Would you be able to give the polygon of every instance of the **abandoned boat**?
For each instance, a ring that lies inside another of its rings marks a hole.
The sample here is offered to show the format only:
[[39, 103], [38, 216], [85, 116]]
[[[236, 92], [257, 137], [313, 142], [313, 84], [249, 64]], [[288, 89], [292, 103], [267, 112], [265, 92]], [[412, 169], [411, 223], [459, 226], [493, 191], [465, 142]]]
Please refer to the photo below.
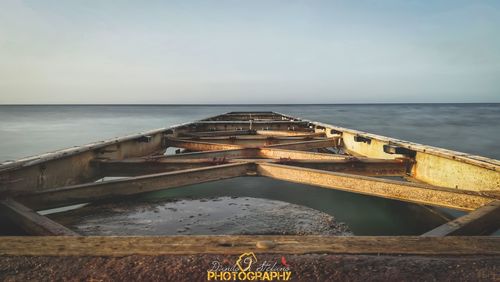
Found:
[[[0, 240], [0, 255], [71, 254], [75, 255], [172, 254], [208, 253], [237, 254], [250, 250], [268, 253], [298, 253], [409, 254], [500, 255], [500, 238], [479, 236], [491, 234], [500, 227], [500, 162], [496, 160], [414, 143], [313, 121], [306, 120], [274, 112], [231, 112], [197, 121], [71, 148], [0, 164], [0, 213], [32, 235], [75, 236], [71, 237], [5, 237]], [[121, 197], [182, 186], [243, 176], [259, 176], [379, 197], [470, 212], [463, 216], [418, 236], [356, 237], [316, 236], [166, 236], [154, 238], [142, 237], [85, 237], [37, 212], [42, 210]], [[400, 177], [398, 180], [382, 178], [388, 176]], [[468, 235], [468, 237], [447, 237], [451, 235]], [[106, 180], [107, 177], [122, 177], [114, 180]], [[176, 154], [166, 154], [173, 149]]]

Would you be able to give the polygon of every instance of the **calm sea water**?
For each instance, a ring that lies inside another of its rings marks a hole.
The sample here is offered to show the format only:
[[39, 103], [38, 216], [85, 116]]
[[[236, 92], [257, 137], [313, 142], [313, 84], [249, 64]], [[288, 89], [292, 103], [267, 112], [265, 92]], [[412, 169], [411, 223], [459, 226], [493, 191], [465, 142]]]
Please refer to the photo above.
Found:
[[[258, 105], [241, 106], [227, 105], [205, 106], [134, 106], [0, 106], [0, 162], [104, 139], [195, 120], [229, 111], [276, 111], [295, 116], [434, 146], [500, 159], [500, 104], [402, 104], [378, 105]], [[420, 206], [348, 193], [259, 178], [243, 178], [192, 186], [187, 189], [179, 189], [153, 194], [159, 197], [172, 197], [224, 195], [235, 195], [276, 199], [308, 206], [331, 214], [341, 221], [345, 221], [356, 235], [419, 234], [439, 224], [444, 221]], [[461, 213], [451, 213], [456, 216]]]

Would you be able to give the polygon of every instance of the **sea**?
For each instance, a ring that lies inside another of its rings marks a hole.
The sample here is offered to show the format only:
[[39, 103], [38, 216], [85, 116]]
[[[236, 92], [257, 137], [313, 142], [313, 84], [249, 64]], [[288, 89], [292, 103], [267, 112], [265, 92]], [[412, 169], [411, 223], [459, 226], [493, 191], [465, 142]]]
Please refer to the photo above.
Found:
[[[410, 141], [483, 156], [500, 160], [500, 103], [488, 104], [364, 104], [290, 105], [0, 105], [0, 162], [17, 159], [37, 154], [162, 127], [166, 127], [232, 111], [274, 111], [298, 117]], [[304, 206], [332, 215], [339, 221], [346, 223], [355, 235], [418, 235], [441, 224], [446, 220], [443, 216], [450, 218], [462, 215], [462, 212], [441, 209], [437, 212], [424, 206], [367, 196], [256, 177], [246, 177], [197, 185], [152, 193], [149, 197], [191, 198], [196, 197], [214, 197], [218, 196], [259, 198], [283, 201]]]

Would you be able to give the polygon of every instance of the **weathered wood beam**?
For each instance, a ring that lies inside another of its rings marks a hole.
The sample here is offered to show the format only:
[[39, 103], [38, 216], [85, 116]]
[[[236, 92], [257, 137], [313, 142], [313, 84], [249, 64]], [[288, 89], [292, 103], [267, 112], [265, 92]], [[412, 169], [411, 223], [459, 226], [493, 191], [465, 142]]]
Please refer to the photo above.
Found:
[[280, 149], [272, 147], [265, 147], [260, 149], [258, 153], [260, 157], [264, 158], [281, 159], [302, 160], [300, 159], [309, 160], [340, 160], [353, 158], [351, 156], [336, 154], [319, 153], [313, 152], [301, 151], [284, 149]]
[[252, 136], [240, 136], [220, 137], [222, 136], [214, 137], [198, 137], [189, 139], [183, 138], [178, 140], [188, 141], [203, 142], [218, 144], [228, 144], [242, 146], [248, 148], [253, 148], [267, 146], [271, 145], [286, 144], [288, 145], [292, 143], [316, 140], [317, 141], [324, 140], [324, 138], [313, 137], [305, 136], [307, 137], [287, 136], [280, 136], [276, 137], [270, 136], [250, 135]]
[[241, 135], [237, 136], [215, 136], [203, 137], [199, 137], [177, 138], [183, 140], [192, 140], [206, 142], [224, 142], [229, 141], [248, 140], [252, 141], [257, 140], [273, 140], [286, 141], [290, 143], [293, 142], [309, 141], [316, 140], [327, 140], [324, 138], [313, 136], [279, 136], [257, 135]]
[[309, 128], [310, 123], [305, 121], [273, 120], [253, 120], [249, 121], [199, 121], [189, 125], [194, 129], [198, 131], [208, 131], [235, 130], [292, 130], [301, 130]]
[[306, 137], [325, 137], [325, 133], [323, 132], [319, 132], [317, 133], [309, 131], [287, 131], [267, 130], [257, 130], [256, 133], [257, 135], [270, 136], [285, 136]]
[[308, 150], [327, 147], [337, 147], [337, 138], [322, 139], [306, 141], [301, 140], [307, 140], [310, 138], [292, 137], [277, 137], [273, 138], [263, 137], [239, 137], [202, 137], [195, 139], [183, 139], [168, 137], [165, 138], [167, 146], [183, 148], [193, 151], [202, 151], [225, 150], [231, 149], [254, 148], [262, 147], [279, 148], [293, 150]]
[[196, 137], [205, 137], [222, 136], [226, 136], [247, 135], [254, 135], [256, 131], [248, 130], [229, 130], [227, 131], [216, 131], [196, 132], [180, 132], [178, 136]]
[[301, 126], [308, 125], [311, 123], [307, 121], [300, 121], [280, 120], [223, 120], [219, 121], [197, 121], [192, 124], [200, 125], [204, 125], [227, 124], [248, 125], [252, 124], [260, 126], [275, 125], [275, 124], [291, 126]]
[[163, 157], [161, 158], [136, 158], [120, 160], [97, 160], [92, 163], [100, 168], [102, 176], [134, 176], [182, 170], [203, 167], [207, 167], [232, 162], [268, 162], [323, 170], [371, 176], [402, 176], [406, 174], [406, 162], [400, 159], [396, 160], [360, 159], [318, 160], [265, 159], [257, 159], [253, 158], [241, 159], [227, 159], [223, 158], [203, 159], [187, 159]]
[[127, 176], [134, 176], [182, 170], [213, 166], [227, 162], [225, 159], [212, 159], [208, 158], [202, 159], [185, 159], [162, 157], [164, 158], [136, 158], [120, 160], [96, 160], [91, 163], [98, 167], [102, 176], [112, 177]]
[[242, 121], [255, 120], [279, 120], [277, 121], [285, 120], [289, 120], [289, 118], [287, 118], [281, 115], [273, 113], [252, 113], [248, 112], [250, 113], [243, 113], [225, 114], [205, 119], [202, 120], [205, 121], [237, 121], [244, 120]]
[[173, 147], [184, 148], [191, 151], [211, 151], [220, 150], [241, 149], [245, 147], [238, 145], [227, 144], [223, 144], [204, 142], [190, 140], [186, 140], [174, 138], [165, 138], [167, 147]]
[[251, 165], [246, 163], [237, 163], [233, 164], [227, 164], [209, 167], [162, 173], [108, 181], [56, 188], [44, 191], [36, 192], [22, 196], [18, 200], [34, 210], [45, 209], [92, 201], [121, 196], [125, 196], [177, 187], [242, 176], [247, 175], [247, 171], [251, 169]]
[[[11, 256], [119, 256], [142, 255], [163, 255], [212, 254], [239, 255], [246, 252], [280, 254], [301, 254], [322, 253], [326, 254], [407, 255], [418, 255], [439, 256], [444, 255], [463, 256], [467, 255], [496, 256], [500, 255], [500, 237], [434, 237], [428, 238], [416, 236], [303, 236], [235, 235], [203, 236], [189, 235], [187, 236], [107, 236], [71, 237], [3, 237], [0, 241], [0, 255]], [[267, 248], [259, 248], [262, 242], [266, 242]]]
[[291, 160], [285, 159], [277, 160], [277, 162], [285, 165], [302, 167], [322, 170], [370, 176], [402, 176], [406, 175], [406, 168], [407, 164], [405, 160], [400, 159], [394, 160], [368, 159], [363, 158], [358, 159], [323, 160]]
[[243, 115], [236, 116], [238, 115], [234, 115], [230, 116], [223, 116], [215, 118], [208, 119], [203, 121], [251, 121], [249, 120], [256, 121], [284, 121], [282, 117], [275, 116], [261, 115], [257, 116]]
[[197, 152], [177, 154], [175, 155], [163, 156], [160, 158], [181, 159], [196, 159], [211, 158], [221, 159], [223, 158], [228, 159], [245, 158], [243, 159], [254, 158], [284, 159], [299, 160], [333, 160], [356, 159], [362, 159], [360, 158], [355, 158], [351, 156], [336, 154], [319, 153], [313, 152], [290, 150], [265, 147], [259, 148], [250, 148], [240, 149], [222, 150], [202, 152]]
[[0, 211], [6, 216], [15, 224], [31, 235], [53, 236], [57, 235], [62, 236], [80, 236], [77, 233], [53, 221], [46, 217], [39, 214], [18, 202], [12, 199], [9, 198], [0, 200]]
[[488, 235], [500, 228], [500, 201], [498, 200], [481, 207], [463, 216], [442, 225], [421, 235], [424, 236], [458, 236], [466, 235], [471, 236], [484, 235]]
[[254, 158], [258, 156], [259, 149], [253, 148], [248, 148], [246, 149], [241, 149], [221, 150], [201, 152], [182, 153], [174, 155], [163, 156], [160, 158], [177, 159], [224, 159], [247, 158]]
[[428, 185], [363, 176], [324, 171], [305, 168], [300, 168], [282, 165], [265, 163], [257, 163], [257, 172], [259, 175], [287, 181], [311, 185], [363, 194], [404, 201], [464, 210], [473, 210], [494, 200], [493, 198], [472, 192], [463, 192], [448, 188], [437, 187]]
[[331, 147], [337, 147], [339, 138], [327, 138], [329, 139], [324, 139], [308, 141], [298, 142], [293, 142], [281, 144], [266, 146], [269, 148], [287, 149], [290, 150], [298, 150], [302, 151], [320, 148]]

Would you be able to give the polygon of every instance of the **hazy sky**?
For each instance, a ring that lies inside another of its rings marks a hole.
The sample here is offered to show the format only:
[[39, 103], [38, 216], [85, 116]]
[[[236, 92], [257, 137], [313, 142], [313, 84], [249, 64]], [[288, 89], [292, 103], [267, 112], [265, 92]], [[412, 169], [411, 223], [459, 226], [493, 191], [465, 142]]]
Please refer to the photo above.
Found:
[[22, 1], [0, 0], [0, 103], [352, 103], [379, 102], [500, 102], [500, 1], [410, 1], [280, 1], [268, 0], [226, 1], [222, 0], [204, 1]]

